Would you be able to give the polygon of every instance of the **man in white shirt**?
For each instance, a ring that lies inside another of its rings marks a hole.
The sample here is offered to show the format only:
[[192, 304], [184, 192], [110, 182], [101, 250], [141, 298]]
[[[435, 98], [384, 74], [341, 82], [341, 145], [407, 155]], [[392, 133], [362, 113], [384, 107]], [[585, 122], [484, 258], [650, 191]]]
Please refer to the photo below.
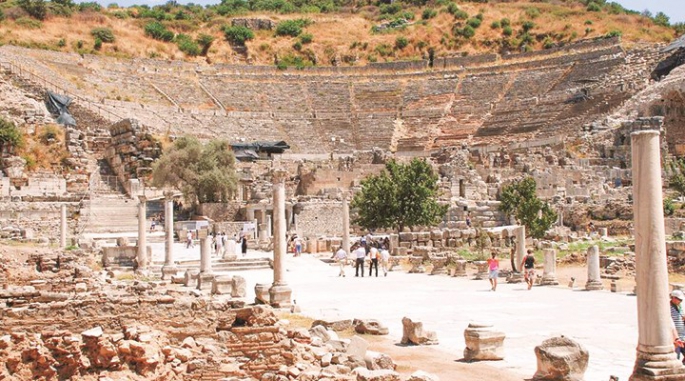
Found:
[[356, 249], [355, 249], [353, 253], [356, 259], [355, 273], [355, 277], [358, 277], [360, 268], [361, 268], [361, 277], [364, 277], [364, 265], [366, 254], [366, 250], [364, 246], [362, 245], [358, 245]]
[[379, 253], [378, 249], [374, 246], [372, 246], [369, 251], [370, 264], [369, 267], [369, 276], [372, 276], [372, 272], [375, 265], [376, 278], [377, 276], [378, 278], [378, 264], [380, 256]]
[[347, 261], [347, 254], [343, 248], [344, 247], [340, 246], [339, 250], [335, 253], [334, 258], [338, 263], [340, 268], [340, 271], [339, 276], [346, 277], [344, 269]]
[[383, 273], [384, 271], [384, 276], [388, 277], [387, 276], [389, 269], [389, 262], [390, 254], [386, 247], [382, 246], [380, 254], [381, 254], [381, 266]]

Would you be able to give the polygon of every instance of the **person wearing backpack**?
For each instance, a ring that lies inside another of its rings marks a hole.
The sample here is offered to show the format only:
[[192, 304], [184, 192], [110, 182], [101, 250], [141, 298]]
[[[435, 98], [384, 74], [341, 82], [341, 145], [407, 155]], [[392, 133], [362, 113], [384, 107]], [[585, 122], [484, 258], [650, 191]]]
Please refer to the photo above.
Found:
[[528, 249], [527, 254], [524, 258], [521, 264], [521, 267], [524, 271], [524, 278], [528, 286], [528, 291], [532, 288], [535, 277], [535, 267], [534, 269], [535, 262], [535, 258], [531, 249]]

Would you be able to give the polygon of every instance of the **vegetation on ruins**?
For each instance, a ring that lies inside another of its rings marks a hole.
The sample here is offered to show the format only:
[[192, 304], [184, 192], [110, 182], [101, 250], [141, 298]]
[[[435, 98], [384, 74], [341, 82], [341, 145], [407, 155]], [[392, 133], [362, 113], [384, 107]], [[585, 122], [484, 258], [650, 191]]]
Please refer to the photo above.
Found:
[[515, 217], [518, 222], [526, 227], [527, 234], [535, 238], [542, 238], [546, 232], [557, 219], [557, 213], [551, 208], [549, 204], [539, 199], [536, 194], [536, 181], [531, 177], [527, 177], [523, 179], [503, 187], [498, 198], [501, 202], [499, 209], [507, 215]]
[[11, 153], [14, 149], [19, 147], [23, 144], [23, 139], [22, 135], [20, 131], [15, 125], [15, 124], [1, 117], [0, 118], [0, 153], [9, 152]]
[[199, 203], [226, 202], [232, 198], [237, 188], [237, 177], [235, 171], [235, 159], [229, 143], [224, 140], [212, 140], [203, 145], [197, 138], [185, 136], [178, 139], [171, 146], [166, 149], [161, 157], [153, 166], [152, 180], [154, 186], [175, 188], [182, 192], [185, 199], [194, 205]]
[[401, 232], [406, 227], [421, 225], [431, 226], [440, 222], [447, 211], [448, 205], [440, 205], [437, 200], [438, 188], [438, 177], [426, 161], [414, 158], [409, 164], [401, 164], [392, 160], [387, 163], [385, 168], [380, 174], [367, 177], [361, 183], [361, 191], [356, 193], [351, 203], [351, 207], [356, 209], [357, 214], [353, 222], [366, 229], [391, 228]]
[[669, 184], [671, 188], [678, 192], [678, 197], [685, 197], [685, 158], [677, 158], [670, 162], [670, 168], [674, 173], [669, 180]]
[[[402, 0], [391, 3], [339, 0], [223, 0], [215, 5], [180, 4], [174, 1], [154, 6], [142, 5], [123, 7], [113, 4], [103, 7], [93, 2], [76, 4], [71, 0], [8, 0], [0, 4], [0, 44], [11, 44], [35, 48], [126, 57], [144, 56], [149, 58], [194, 60], [201, 56], [214, 63], [247, 61], [254, 64], [304, 67], [316, 65], [363, 65], [370, 62], [425, 59], [433, 63], [433, 58], [484, 53], [510, 53], [553, 48], [585, 38], [620, 36], [626, 45], [636, 41], [667, 42], [685, 31], [685, 23], [672, 24], [666, 14], [632, 11], [612, 2], [593, 0], [484, 2], [437, 0]], [[275, 30], [248, 29], [239, 33], [226, 33], [225, 29], [235, 17], [268, 19], [276, 26]], [[90, 34], [94, 28], [109, 28], [117, 41]], [[305, 32], [311, 38], [293, 41]], [[235, 44], [242, 45], [247, 49], [232, 50]], [[208, 44], [207, 36], [215, 43]]]

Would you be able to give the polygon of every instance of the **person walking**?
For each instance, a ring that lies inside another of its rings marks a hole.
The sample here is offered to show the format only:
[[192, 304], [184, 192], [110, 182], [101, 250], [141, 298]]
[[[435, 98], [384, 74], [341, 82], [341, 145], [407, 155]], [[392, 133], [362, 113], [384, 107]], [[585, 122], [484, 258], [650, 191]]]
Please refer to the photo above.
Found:
[[[673, 329], [674, 345], [677, 356], [680, 360], [681, 354], [685, 354], [685, 321], [683, 316], [682, 303], [683, 299], [685, 299], [685, 294], [679, 290], [675, 290], [671, 292], [670, 310], [673, 323]], [[685, 365], [685, 356], [682, 361]]]
[[294, 239], [295, 251], [295, 252], [294, 256], [297, 257], [301, 255], [302, 251], [302, 244], [303, 246], [302, 239], [298, 236], [296, 235]]
[[336, 253], [334, 255], [334, 260], [337, 261], [340, 269], [339, 276], [345, 277], [345, 270], [344, 270], [347, 260], [347, 254], [342, 246], [340, 246]]
[[248, 246], [247, 241], [246, 234], [243, 234], [241, 237], [241, 251], [243, 256], [246, 256], [247, 252], [247, 248]]
[[535, 276], [535, 271], [534, 266], [535, 262], [535, 258], [531, 249], [528, 249], [527, 254], [524, 258], [521, 264], [521, 268], [523, 269], [524, 273], [524, 278], [528, 286], [529, 291], [532, 287]]
[[387, 246], [383, 245], [380, 252], [381, 258], [381, 268], [384, 273], [384, 275], [386, 278], [389, 270], [389, 262], [390, 254], [387, 248]]
[[353, 252], [356, 259], [355, 270], [355, 277], [358, 277], [361, 269], [361, 277], [364, 277], [364, 263], [366, 255], [366, 250], [364, 246], [364, 245], [359, 244]]
[[369, 267], [369, 277], [373, 276], [372, 275], [372, 272], [375, 266], [375, 276], [378, 277], [378, 263], [380, 258], [380, 254], [378, 250], [375, 246], [372, 246], [369, 251], [370, 264]]
[[191, 231], [188, 231], [186, 237], [186, 249], [194, 247], [193, 242], [193, 235]]
[[497, 253], [493, 252], [491, 258], [487, 259], [489, 270], [489, 274], [488, 278], [491, 285], [491, 291], [496, 291], [497, 285], [498, 276], [499, 268], [499, 261], [497, 257]]

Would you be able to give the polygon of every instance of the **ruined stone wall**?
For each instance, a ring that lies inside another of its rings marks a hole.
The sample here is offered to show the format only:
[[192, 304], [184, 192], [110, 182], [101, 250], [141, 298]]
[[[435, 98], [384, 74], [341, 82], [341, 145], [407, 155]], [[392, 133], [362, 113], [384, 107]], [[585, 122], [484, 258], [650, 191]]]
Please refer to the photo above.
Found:
[[[65, 203], [59, 202], [4, 201], [6, 202], [0, 202], [0, 231], [4, 231], [7, 236], [18, 237], [23, 237], [27, 239], [45, 243], [54, 243], [59, 241], [60, 233], [61, 206]], [[78, 224], [77, 217], [80, 209], [79, 202], [67, 202], [67, 222], [68, 226], [67, 231], [69, 236], [73, 236]]]
[[[124, 119], [108, 127], [112, 138], [111, 142], [105, 153], [105, 157], [122, 184], [128, 185], [130, 179], [143, 179], [148, 178], [151, 174], [151, 164], [161, 153], [161, 145], [157, 142], [148, 134], [144, 130], [135, 119]], [[131, 188], [126, 191], [131, 193]]]
[[301, 208], [299, 212], [296, 216], [297, 232], [304, 237], [335, 236], [342, 236], [342, 223], [343, 219], [342, 210], [342, 201], [336, 202], [301, 202], [297, 204], [297, 208]]

